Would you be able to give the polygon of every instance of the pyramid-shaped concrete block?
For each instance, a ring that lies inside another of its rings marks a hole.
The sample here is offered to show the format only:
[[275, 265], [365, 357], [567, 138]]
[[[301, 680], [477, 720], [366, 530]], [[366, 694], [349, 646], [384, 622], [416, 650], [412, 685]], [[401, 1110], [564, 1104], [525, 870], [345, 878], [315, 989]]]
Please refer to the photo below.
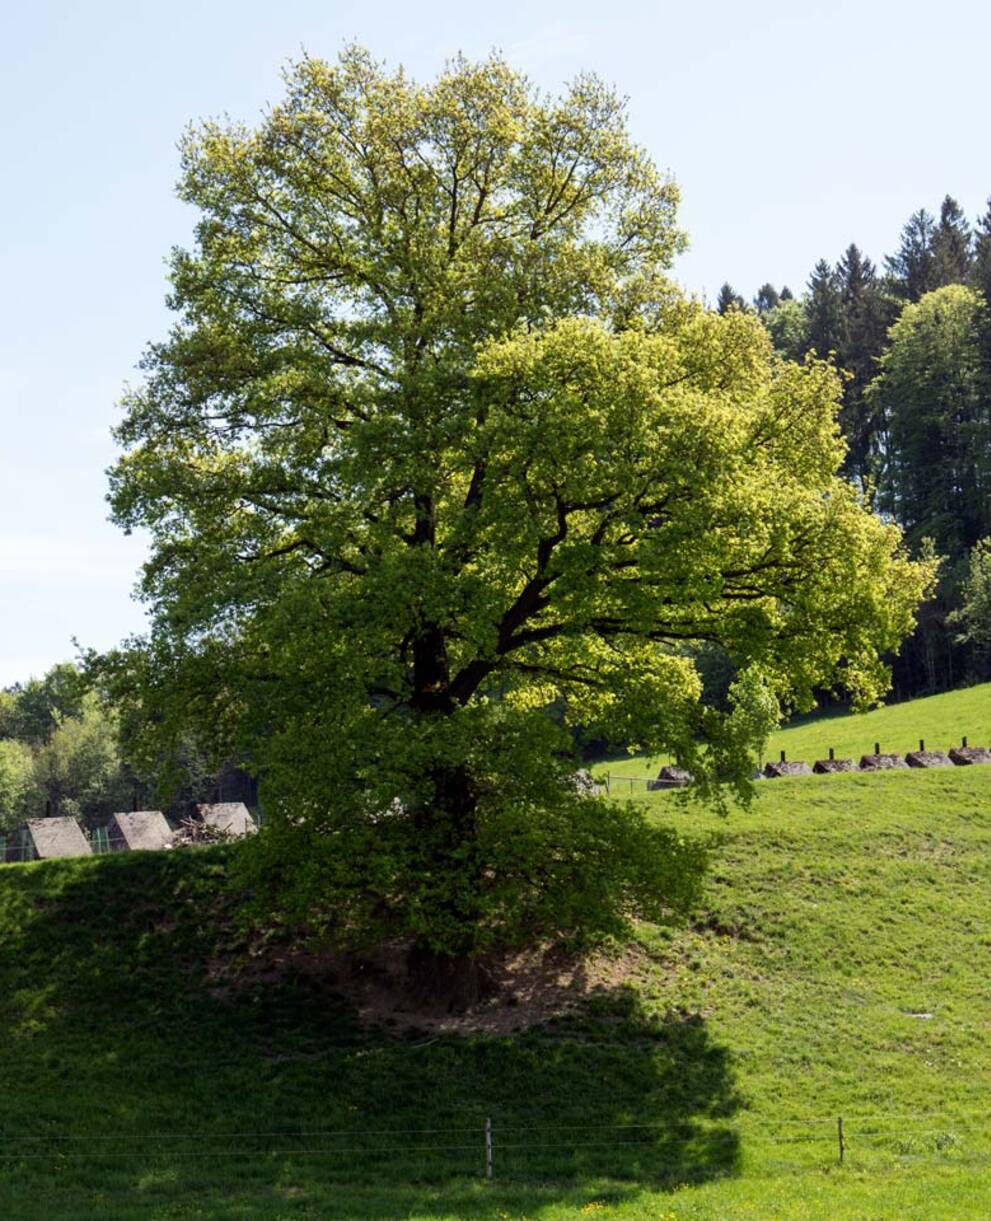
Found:
[[91, 845], [75, 818], [65, 816], [27, 820], [26, 827], [29, 840], [35, 856], [39, 859], [68, 858], [92, 855]]
[[223, 835], [233, 838], [238, 838], [256, 832], [257, 826], [245, 804], [241, 802], [230, 802], [226, 803], [202, 804], [197, 806], [197, 816], [204, 826]]
[[656, 791], [688, 786], [694, 782], [694, 776], [686, 769], [672, 765], [665, 765], [660, 770], [656, 779], [648, 782], [648, 791]]
[[955, 766], [966, 766], [991, 763], [991, 749], [980, 747], [963, 746], [952, 748], [949, 753], [950, 759]]
[[908, 765], [902, 756], [892, 753], [875, 753], [861, 756], [859, 770], [873, 772], [887, 770], [907, 769]]
[[952, 759], [943, 751], [933, 750], [910, 751], [905, 757], [908, 767], [926, 769], [950, 767], [954, 766]]
[[171, 845], [172, 831], [162, 812], [154, 810], [114, 814], [108, 826], [110, 845], [112, 851], [163, 850]]
[[766, 778], [779, 778], [795, 776], [807, 776], [812, 774], [812, 770], [806, 761], [779, 761], [777, 762], [769, 762], [765, 765], [764, 774]]

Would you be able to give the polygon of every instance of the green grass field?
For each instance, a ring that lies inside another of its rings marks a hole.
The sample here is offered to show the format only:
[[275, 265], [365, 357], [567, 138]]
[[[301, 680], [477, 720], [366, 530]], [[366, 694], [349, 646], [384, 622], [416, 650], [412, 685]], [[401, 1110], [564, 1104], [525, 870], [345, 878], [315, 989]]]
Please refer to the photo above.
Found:
[[[721, 819], [653, 793], [642, 798], [656, 818], [675, 821], [688, 834], [719, 835], [704, 908], [685, 929], [643, 928], [629, 977], [582, 1012], [535, 1030], [487, 1039], [363, 1030], [348, 1009], [301, 975], [258, 976], [252, 986], [232, 991], [217, 984], [218, 932], [225, 924], [222, 884], [230, 848], [0, 866], [0, 1218], [170, 1218], [613, 1218], [984, 1218], [991, 1198], [991, 987], [991, 768], [979, 768], [784, 780], [762, 785], [753, 809]], [[495, 1178], [484, 1181], [484, 1118], [493, 1119]], [[837, 1166], [837, 1116], [845, 1117], [846, 1162]]]
[[[841, 712], [813, 715], [784, 727], [771, 736], [765, 754], [765, 759], [778, 759], [780, 750], [785, 750], [788, 758], [812, 763], [828, 757], [829, 748], [834, 747], [837, 758], [854, 758], [872, 752], [876, 741], [883, 751], [902, 754], [917, 749], [921, 738], [929, 749], [949, 750], [967, 736], [970, 745], [991, 746], [991, 683], [974, 687], [884, 707], [862, 714]], [[661, 764], [669, 761], [666, 757], [622, 756], [594, 766], [597, 774], [608, 772], [615, 777], [653, 777]]]

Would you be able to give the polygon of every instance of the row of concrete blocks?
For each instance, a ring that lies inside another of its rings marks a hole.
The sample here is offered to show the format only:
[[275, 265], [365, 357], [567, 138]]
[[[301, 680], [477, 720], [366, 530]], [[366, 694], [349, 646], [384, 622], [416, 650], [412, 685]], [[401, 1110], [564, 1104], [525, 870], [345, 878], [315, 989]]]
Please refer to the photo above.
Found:
[[[991, 748], [964, 745], [945, 751], [921, 749], [903, 756], [893, 753], [874, 753], [861, 756], [859, 763], [852, 759], [834, 759], [817, 760], [811, 767], [806, 761], [789, 761], [783, 758], [776, 762], [769, 762], [754, 778], [775, 778], [816, 774], [846, 773], [859, 771], [872, 772], [912, 768], [927, 769], [985, 764], [991, 764]], [[657, 778], [648, 782], [648, 791], [655, 791], [686, 786], [695, 779], [688, 770], [674, 766], [661, 767]]]
[[[16, 837], [19, 842], [12, 842], [15, 837], [7, 835], [4, 849], [0, 854], [0, 862], [85, 856], [93, 854], [93, 847], [77, 820], [67, 815], [27, 820]], [[107, 825], [109, 851], [113, 852], [142, 850], [162, 850], [172, 848], [177, 834], [160, 810], [114, 813]], [[205, 828], [221, 836], [240, 838], [257, 830], [255, 822], [246, 806], [240, 802], [203, 804], [197, 806], [196, 821]]]

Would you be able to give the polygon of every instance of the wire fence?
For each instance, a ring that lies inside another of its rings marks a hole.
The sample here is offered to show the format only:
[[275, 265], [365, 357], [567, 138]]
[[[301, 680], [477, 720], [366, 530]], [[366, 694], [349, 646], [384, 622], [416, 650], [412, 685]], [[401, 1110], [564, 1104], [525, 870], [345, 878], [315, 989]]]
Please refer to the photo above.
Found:
[[[19, 832], [11, 833], [0, 833], [0, 864], [36, 861], [42, 858], [30, 836]], [[105, 855], [125, 850], [125, 845], [111, 841], [109, 827], [98, 827], [89, 830], [83, 829], [84, 840], [89, 844], [89, 851], [84, 855]], [[55, 852], [45, 859], [61, 856], [76, 857], [80, 855], [79, 851], [73, 850], [68, 852]]]
[[938, 1159], [971, 1165], [991, 1163], [991, 1120], [986, 1113], [954, 1113], [823, 1115], [805, 1119], [750, 1118], [739, 1126], [664, 1121], [548, 1124], [511, 1122], [487, 1115], [470, 1124], [416, 1128], [304, 1128], [278, 1131], [210, 1131], [0, 1133], [0, 1166], [7, 1171], [55, 1162], [154, 1164], [217, 1161], [324, 1160], [354, 1180], [369, 1175], [403, 1181], [422, 1175], [471, 1175], [488, 1179], [584, 1173], [655, 1176], [669, 1174], [682, 1181], [738, 1173], [741, 1163], [810, 1169], [842, 1164], [866, 1170], [883, 1165]]

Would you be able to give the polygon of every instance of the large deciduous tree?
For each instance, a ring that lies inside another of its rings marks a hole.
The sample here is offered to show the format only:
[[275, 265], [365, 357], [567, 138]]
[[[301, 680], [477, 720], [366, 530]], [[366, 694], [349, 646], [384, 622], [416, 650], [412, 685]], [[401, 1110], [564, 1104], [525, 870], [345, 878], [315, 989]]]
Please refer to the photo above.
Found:
[[[814, 688], [838, 683], [871, 701], [886, 683], [880, 656], [906, 633], [929, 574], [902, 556], [898, 531], [868, 514], [836, 471], [844, 455], [836, 424], [837, 380], [827, 366], [778, 361], [757, 318], [732, 309], [722, 317], [680, 297], [665, 274], [683, 239], [675, 226], [676, 188], [628, 138], [622, 104], [592, 77], [582, 77], [558, 100], [544, 99], [499, 59], [453, 63], [431, 87], [386, 72], [358, 49], [331, 65], [307, 58], [286, 73], [287, 96], [255, 130], [209, 123], [185, 139], [181, 196], [200, 210], [195, 247], [172, 258], [174, 332], [145, 357], [146, 382], [129, 395], [118, 437], [125, 451], [112, 473], [112, 510], [122, 526], [148, 528], [154, 542], [143, 585], [153, 615], [150, 636], [111, 658], [110, 675], [146, 712], [149, 741], [198, 729], [258, 767], [272, 824], [254, 851], [287, 906], [312, 924], [324, 910], [339, 937], [405, 937], [415, 980], [464, 1006], [477, 994], [484, 951], [555, 933], [618, 931], [631, 914], [657, 915], [686, 905], [695, 893], [697, 851], [628, 808], [584, 795], [568, 783], [570, 728], [673, 754], [695, 772], [702, 795], [724, 780], [746, 789], [754, 744], [786, 701], [808, 706]], [[726, 650], [738, 673], [728, 711], [705, 708], [691, 651], [707, 641]]]

